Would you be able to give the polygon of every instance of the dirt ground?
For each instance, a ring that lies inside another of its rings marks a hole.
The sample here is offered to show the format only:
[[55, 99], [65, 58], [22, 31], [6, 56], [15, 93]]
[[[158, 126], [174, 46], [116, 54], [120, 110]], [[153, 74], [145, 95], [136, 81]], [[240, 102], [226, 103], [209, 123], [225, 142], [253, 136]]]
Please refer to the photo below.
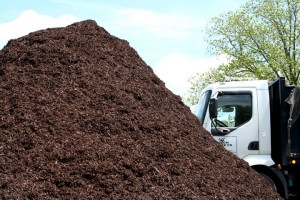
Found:
[[92, 20], [85, 20], [66, 27], [41, 30], [11, 41], [0, 51], [0, 199], [138, 199], [142, 200], [163, 199], [281, 199], [265, 183], [260, 176], [249, 167], [247, 163], [228, 152], [204, 130], [197, 119], [183, 103], [179, 97], [166, 88], [164, 82], [160, 80], [127, 41], [111, 35]]

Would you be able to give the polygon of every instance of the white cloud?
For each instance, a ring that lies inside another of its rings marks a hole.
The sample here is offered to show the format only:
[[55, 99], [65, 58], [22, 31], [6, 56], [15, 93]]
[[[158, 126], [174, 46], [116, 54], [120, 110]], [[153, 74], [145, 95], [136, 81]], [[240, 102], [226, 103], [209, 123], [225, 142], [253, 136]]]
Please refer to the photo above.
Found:
[[17, 38], [25, 35], [31, 32], [43, 29], [55, 27], [62, 27], [70, 24], [80, 20], [80, 19], [74, 16], [66, 14], [58, 17], [56, 18], [45, 15], [39, 14], [36, 12], [32, 10], [26, 10], [21, 13], [15, 20], [6, 23], [0, 24], [0, 48], [6, 44], [8, 40]]
[[199, 31], [202, 29], [205, 24], [205, 22], [191, 16], [184, 15], [171, 13], [164, 13], [162, 14], [151, 11], [140, 9], [120, 9], [113, 12], [117, 15], [116, 22], [117, 23], [116, 27], [123, 29], [134, 29], [138, 31], [143, 30], [145, 33], [152, 34], [159, 37], [177, 38], [182, 37], [186, 37], [190, 36], [191, 32], [196, 30]]
[[226, 56], [222, 55], [218, 57], [210, 58], [206, 58], [192, 59], [185, 55], [181, 54], [174, 53], [164, 58], [154, 67], [154, 71], [160, 79], [164, 81], [167, 87], [174, 93], [178, 95], [184, 95], [188, 90], [190, 86], [188, 82], [188, 78], [197, 73], [203, 73], [208, 71], [212, 67], [216, 67], [223, 63], [227, 62]]

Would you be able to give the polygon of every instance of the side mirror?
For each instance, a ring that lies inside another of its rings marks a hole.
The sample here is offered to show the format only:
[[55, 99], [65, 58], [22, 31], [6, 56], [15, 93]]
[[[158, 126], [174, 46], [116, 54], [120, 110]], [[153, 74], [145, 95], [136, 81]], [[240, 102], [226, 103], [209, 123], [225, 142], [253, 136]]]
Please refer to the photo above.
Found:
[[213, 98], [211, 100], [210, 98], [209, 105], [209, 114], [211, 119], [216, 118], [217, 118], [217, 99]]

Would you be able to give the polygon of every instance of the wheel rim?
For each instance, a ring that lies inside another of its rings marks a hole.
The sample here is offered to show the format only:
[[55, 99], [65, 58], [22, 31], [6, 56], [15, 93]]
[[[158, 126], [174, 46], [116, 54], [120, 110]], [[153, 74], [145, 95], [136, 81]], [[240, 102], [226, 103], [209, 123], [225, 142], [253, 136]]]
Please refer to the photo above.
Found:
[[276, 192], [277, 192], [277, 188], [276, 185], [272, 179], [268, 176], [264, 174], [261, 174], [264, 178], [269, 186]]

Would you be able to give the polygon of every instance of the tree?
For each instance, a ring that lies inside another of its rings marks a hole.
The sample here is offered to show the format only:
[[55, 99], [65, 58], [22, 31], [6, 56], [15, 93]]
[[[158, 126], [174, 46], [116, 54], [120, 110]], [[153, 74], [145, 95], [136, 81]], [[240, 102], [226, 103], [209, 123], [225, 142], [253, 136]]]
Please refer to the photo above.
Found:
[[241, 73], [237, 73], [233, 70], [232, 69], [234, 62], [232, 62], [230, 66], [225, 64], [221, 65], [216, 68], [210, 68], [210, 70], [204, 73], [198, 73], [190, 77], [188, 80], [191, 86], [187, 93], [183, 98], [183, 100], [187, 105], [192, 106], [197, 104], [198, 103], [199, 95], [202, 89], [204, 89], [207, 85], [211, 83], [218, 82], [228, 81], [233, 78], [236, 79], [255, 79], [255, 78], [251, 73], [245, 72]]
[[[251, 0], [236, 11], [223, 14], [218, 17], [212, 18], [209, 24], [206, 32], [207, 36], [206, 40], [209, 45], [209, 52], [215, 55], [226, 54], [231, 58], [226, 67], [226, 71], [221, 70], [224, 66], [219, 67], [206, 74], [198, 76], [199, 81], [194, 81], [198, 78], [193, 77], [193, 85], [202, 80], [202, 83], [207, 77], [211, 77], [218, 81], [220, 75], [248, 76], [252, 76], [258, 79], [266, 79], [273, 80], [277, 77], [284, 76], [290, 84], [299, 85], [300, 67], [299, 57], [300, 53], [300, 0]], [[191, 90], [197, 87], [192, 86]]]
[[224, 74], [226, 74], [226, 67], [227, 66], [223, 65], [217, 68], [211, 68], [208, 72], [202, 73], [198, 73], [190, 77], [188, 80], [191, 86], [188, 92], [186, 97], [183, 98], [185, 102], [187, 102], [191, 105], [196, 105], [201, 91], [204, 87], [210, 83], [218, 81], [224, 81], [223, 73]]

